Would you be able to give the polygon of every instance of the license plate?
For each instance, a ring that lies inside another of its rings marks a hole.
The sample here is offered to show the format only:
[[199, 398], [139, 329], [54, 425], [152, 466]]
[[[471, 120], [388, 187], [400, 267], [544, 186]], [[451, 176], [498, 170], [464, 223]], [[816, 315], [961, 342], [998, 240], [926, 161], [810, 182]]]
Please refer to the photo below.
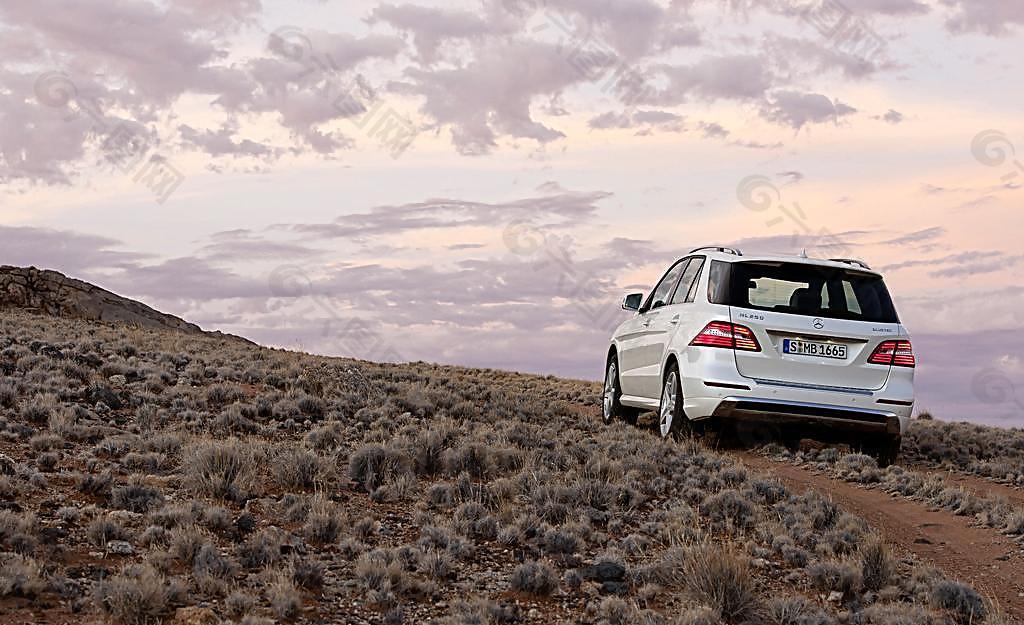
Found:
[[847, 356], [847, 346], [838, 344], [790, 339], [783, 339], [783, 353], [789, 354], [846, 360]]

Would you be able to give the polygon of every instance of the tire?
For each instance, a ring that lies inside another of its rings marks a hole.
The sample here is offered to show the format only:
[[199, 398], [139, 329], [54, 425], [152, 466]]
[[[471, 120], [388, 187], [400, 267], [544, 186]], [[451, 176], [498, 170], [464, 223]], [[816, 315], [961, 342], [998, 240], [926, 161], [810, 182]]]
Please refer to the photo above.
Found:
[[690, 429], [690, 423], [683, 410], [683, 398], [678, 367], [674, 362], [667, 371], [663, 384], [660, 405], [656, 422], [660, 436], [664, 439], [676, 437]]
[[896, 463], [898, 461], [902, 440], [901, 435], [885, 435], [879, 436], [872, 446], [871, 453], [876, 459], [879, 467], [884, 468]]
[[608, 425], [617, 420], [624, 421], [635, 426], [640, 410], [631, 407], [623, 406], [620, 401], [622, 394], [618, 371], [617, 357], [613, 354], [609, 359], [606, 369], [602, 398], [602, 415], [604, 423]]

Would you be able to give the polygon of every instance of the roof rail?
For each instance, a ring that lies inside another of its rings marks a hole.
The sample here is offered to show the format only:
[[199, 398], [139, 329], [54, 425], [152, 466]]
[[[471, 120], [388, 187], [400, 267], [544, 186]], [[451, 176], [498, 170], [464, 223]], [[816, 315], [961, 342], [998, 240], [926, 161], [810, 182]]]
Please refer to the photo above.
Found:
[[856, 265], [868, 270], [871, 270], [871, 267], [865, 262], [857, 259], [843, 258], [831, 258], [830, 261]]
[[715, 246], [704, 246], [693, 249], [688, 253], [692, 254], [699, 251], [706, 250], [713, 250], [722, 252], [732, 254], [736, 256], [742, 256], [742, 253], [738, 249], [729, 247]]

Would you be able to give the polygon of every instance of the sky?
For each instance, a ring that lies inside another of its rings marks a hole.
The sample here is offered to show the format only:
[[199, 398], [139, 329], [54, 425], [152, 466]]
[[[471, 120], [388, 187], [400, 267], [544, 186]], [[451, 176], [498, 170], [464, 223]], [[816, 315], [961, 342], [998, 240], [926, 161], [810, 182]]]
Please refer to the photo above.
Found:
[[1024, 184], [1024, 3], [993, 0], [507, 0], [382, 2], [350, 0], [0, 0], [0, 263], [56, 269], [198, 323], [274, 346], [375, 360], [440, 362], [599, 379], [611, 330], [627, 315], [617, 307], [623, 293], [650, 288], [669, 264], [698, 245], [731, 244], [748, 251], [862, 258], [884, 274], [918, 356], [918, 407], [944, 419], [1024, 426], [1024, 286], [1021, 281]]

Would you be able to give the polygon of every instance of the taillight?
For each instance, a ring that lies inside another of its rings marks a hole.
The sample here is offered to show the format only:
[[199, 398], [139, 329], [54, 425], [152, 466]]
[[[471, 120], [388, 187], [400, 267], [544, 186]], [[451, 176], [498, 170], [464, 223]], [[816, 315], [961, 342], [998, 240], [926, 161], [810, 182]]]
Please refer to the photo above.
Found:
[[893, 340], [880, 343], [869, 358], [868, 362], [874, 364], [915, 367], [916, 363], [911, 341], [899, 341]]
[[699, 346], [731, 348], [744, 351], [762, 351], [752, 331], [747, 327], [726, 322], [714, 321], [707, 324], [701, 332], [691, 341], [690, 345]]

